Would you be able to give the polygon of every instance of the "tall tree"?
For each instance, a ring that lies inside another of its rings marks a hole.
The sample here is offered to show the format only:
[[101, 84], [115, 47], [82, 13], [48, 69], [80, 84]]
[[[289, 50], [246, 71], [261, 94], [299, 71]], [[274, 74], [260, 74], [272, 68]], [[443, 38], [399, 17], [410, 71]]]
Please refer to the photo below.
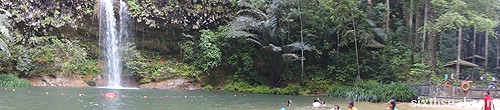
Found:
[[[429, 38], [428, 48], [429, 52], [429, 65], [431, 68], [431, 70], [435, 70], [437, 67], [436, 63], [437, 53], [437, 36], [435, 36], [433, 31], [429, 31], [431, 32], [424, 33], [424, 35], [427, 34]], [[433, 18], [433, 14], [431, 1], [429, 0], [425, 0], [425, 13], [426, 21], [424, 22], [432, 22]]]
[[[357, 74], [357, 78], [360, 79], [360, 71], [359, 58], [358, 47], [358, 43], [356, 31], [355, 13], [354, 11], [356, 11], [352, 8], [349, 8], [349, 11], [351, 15], [351, 17], [354, 33], [353, 31], [354, 41], [355, 46], [356, 60], [356, 64]], [[348, 0], [350, 1], [349, 4], [350, 6], [348, 7], [353, 7], [350, 5], [354, 4], [352, 0]]]
[[[432, 0], [425, 0], [423, 1], [424, 3], [424, 27], [428, 25], [430, 14], [430, 8], [431, 4], [430, 1]], [[422, 45], [421, 50], [422, 57], [421, 61], [422, 59], [422, 64], [425, 63], [426, 57], [425, 43], [427, 39], [427, 35], [428, 35], [426, 30], [424, 30], [422, 34], [423, 35], [422, 38], [421, 47]]]
[[[456, 73], [455, 73], [457, 77], [460, 76], [460, 70], [462, 43], [462, 27], [470, 25], [466, 22], [468, 21], [465, 15], [467, 13], [462, 10], [465, 8], [465, 4], [463, 1], [459, 0], [453, 0], [450, 2], [443, 0], [434, 0], [431, 2], [435, 5], [434, 6], [438, 7], [439, 11], [444, 11], [444, 13], [440, 15], [435, 20], [431, 25], [427, 25], [423, 27], [424, 32], [426, 30], [432, 32], [436, 32], [448, 30], [452, 29], [453, 30], [457, 30], [458, 37], [457, 40], [457, 50], [456, 69]], [[452, 74], [453, 78], [454, 74]]]
[[385, 22], [386, 20], [385, 28], [387, 35], [389, 33], [390, 29], [390, 0], [386, 0], [386, 18]]
[[488, 37], [489, 31], [486, 31], [485, 34], [485, 42], [484, 53], [485, 51], [484, 56], [485, 57], [484, 68], [486, 70], [488, 70], [488, 46], [489, 48], [488, 43]]
[[301, 59], [302, 61], [304, 57], [300, 55], [293, 52], [308, 51], [310, 50], [309, 44], [301, 42], [296, 42], [288, 44], [284, 44], [284, 36], [280, 35], [279, 32], [280, 26], [279, 28], [277, 24], [278, 20], [277, 15], [279, 8], [279, 4], [278, 0], [273, 0], [266, 12], [261, 10], [246, 2], [242, 2], [243, 9], [238, 11], [238, 15], [235, 20], [230, 23], [230, 29], [228, 34], [225, 38], [243, 38], [250, 42], [254, 43], [263, 49], [267, 55], [271, 56], [272, 63], [269, 64], [270, 70], [272, 71], [270, 75], [271, 79], [271, 83], [278, 83], [280, 82], [274, 79], [281, 79], [281, 75], [283, 64], [283, 60], [288, 59], [292, 60], [292, 61]]
[[460, 27], [462, 26], [458, 27], [458, 36], [457, 41], [458, 39], [457, 43], [458, 41], [457, 46], [457, 53], [456, 68], [456, 74], [458, 78], [460, 74], [460, 66], [461, 60], [462, 40], [462, 27]]

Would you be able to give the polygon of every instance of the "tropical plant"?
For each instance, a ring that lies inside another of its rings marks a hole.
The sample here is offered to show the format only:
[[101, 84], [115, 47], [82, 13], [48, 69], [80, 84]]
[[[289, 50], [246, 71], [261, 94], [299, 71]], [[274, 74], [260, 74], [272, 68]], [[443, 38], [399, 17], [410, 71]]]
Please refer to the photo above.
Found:
[[283, 65], [283, 61], [304, 60], [304, 56], [301, 56], [295, 53], [302, 50], [307, 51], [311, 50], [310, 45], [303, 42], [296, 42], [288, 44], [284, 41], [284, 37], [278, 32], [279, 28], [277, 25], [278, 20], [277, 16], [279, 4], [279, 0], [273, 0], [266, 12], [259, 9], [244, 1], [241, 2], [243, 9], [239, 10], [235, 19], [230, 24], [230, 30], [226, 38], [242, 38], [253, 43], [258, 45], [260, 48], [264, 49], [264, 54], [271, 56], [272, 62], [270, 66], [273, 68], [272, 76], [273, 83], [277, 80], [273, 80], [273, 76], [282, 74], [281, 73]]
[[337, 86], [329, 90], [329, 94], [330, 96], [346, 98], [348, 100], [365, 101], [376, 102], [380, 102], [387, 101], [391, 99], [394, 99], [398, 101], [410, 101], [416, 98], [417, 96], [417, 90], [414, 88], [404, 84], [393, 83], [391, 84], [383, 84], [373, 80], [369, 80], [371, 81], [357, 81], [360, 82], [355, 85], [351, 86]]
[[13, 87], [31, 87], [32, 85], [29, 81], [25, 79], [19, 78], [15, 75], [13, 74], [0, 74], [0, 86]]
[[185, 63], [186, 62], [196, 65], [200, 68], [201, 68], [205, 71], [207, 71], [211, 69], [220, 65], [222, 57], [222, 53], [220, 49], [216, 44], [220, 44], [219, 40], [224, 36], [227, 34], [227, 30], [223, 27], [219, 27], [219, 30], [214, 32], [215, 31], [207, 30], [200, 30], [201, 35], [200, 35], [199, 39], [198, 39], [191, 35], [183, 34], [185, 37], [189, 39], [190, 40], [180, 43]]

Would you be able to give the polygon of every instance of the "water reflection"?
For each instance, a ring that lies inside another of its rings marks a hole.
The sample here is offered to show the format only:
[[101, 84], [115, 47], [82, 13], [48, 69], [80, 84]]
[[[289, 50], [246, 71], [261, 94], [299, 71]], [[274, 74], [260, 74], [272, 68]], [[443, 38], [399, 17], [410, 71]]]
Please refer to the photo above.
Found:
[[[0, 88], [0, 110], [9, 110], [13, 109], [24, 110], [110, 110], [167, 110], [173, 109], [178, 110], [218, 110], [222, 109], [227, 110], [279, 110], [282, 106], [289, 110], [307, 110], [312, 109], [311, 104], [313, 99], [319, 97], [325, 100], [328, 107], [316, 109], [319, 110], [330, 110], [330, 106], [339, 104], [341, 109], [347, 110], [347, 101], [343, 99], [324, 96], [299, 96], [277, 95], [255, 94], [242, 93], [222, 92], [190, 91], [157, 90], [147, 89], [114, 89], [92, 88], [61, 88], [39, 87], [33, 87], [31, 88], [18, 88], [14, 91], [10, 88], [6, 90]], [[356, 102], [356, 107], [361, 110], [385, 110], [387, 107], [387, 103]], [[462, 108], [446, 108], [412, 107], [408, 104], [398, 104], [398, 109], [411, 110], [456, 110]], [[103, 94], [107, 92], [117, 93], [115, 98], [106, 98]], [[287, 107], [287, 102], [289, 99], [293, 100], [293, 106]], [[78, 94], [86, 94], [81, 96]], [[146, 100], [143, 96], [147, 96]], [[59, 94], [64, 92], [64, 95]]]

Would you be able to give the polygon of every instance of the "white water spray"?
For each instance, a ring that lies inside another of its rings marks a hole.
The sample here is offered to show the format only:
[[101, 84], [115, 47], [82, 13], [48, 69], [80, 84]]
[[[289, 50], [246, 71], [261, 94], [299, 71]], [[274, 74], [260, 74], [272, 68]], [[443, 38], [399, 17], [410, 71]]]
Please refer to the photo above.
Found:
[[117, 31], [117, 25], [115, 16], [113, 9], [113, 0], [100, 0], [100, 15], [99, 28], [101, 43], [103, 47], [103, 55], [106, 62], [105, 72], [108, 73], [108, 83], [107, 88], [122, 88], [121, 83], [122, 76], [121, 78], [123, 64], [122, 59], [122, 48], [126, 46], [128, 42], [129, 32], [128, 26], [130, 23], [130, 21], [127, 9], [127, 3], [120, 1], [120, 6], [119, 17], [120, 15], [119, 34]]

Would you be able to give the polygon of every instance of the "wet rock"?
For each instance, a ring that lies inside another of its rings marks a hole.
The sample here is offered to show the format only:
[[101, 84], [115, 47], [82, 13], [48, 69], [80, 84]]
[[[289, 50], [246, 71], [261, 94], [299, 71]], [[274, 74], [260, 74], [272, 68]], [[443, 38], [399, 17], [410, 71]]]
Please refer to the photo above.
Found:
[[45, 76], [43, 77], [39, 77], [29, 78], [29, 80], [33, 85], [34, 86], [49, 86], [66, 87], [91, 87], [85, 83], [84, 80], [84, 79], [76, 77], [55, 77], [57, 78]]
[[154, 89], [161, 89], [178, 90], [200, 90], [201, 88], [199, 84], [195, 84], [188, 80], [183, 78], [177, 78], [173, 79], [169, 79], [164, 81], [158, 82], [153, 82], [145, 84], [143, 84], [139, 85], [139, 88]]

